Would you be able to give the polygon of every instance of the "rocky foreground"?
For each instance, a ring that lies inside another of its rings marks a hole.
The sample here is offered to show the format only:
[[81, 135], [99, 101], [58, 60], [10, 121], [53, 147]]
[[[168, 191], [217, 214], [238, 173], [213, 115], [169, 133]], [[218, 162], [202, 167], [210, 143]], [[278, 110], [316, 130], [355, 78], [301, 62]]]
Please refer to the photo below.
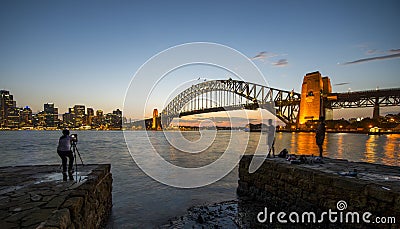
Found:
[[159, 228], [239, 228], [240, 223], [238, 219], [238, 201], [228, 201], [221, 203], [203, 206], [195, 206], [188, 209], [187, 213], [183, 216], [175, 218], [170, 220], [169, 224], [164, 225]]

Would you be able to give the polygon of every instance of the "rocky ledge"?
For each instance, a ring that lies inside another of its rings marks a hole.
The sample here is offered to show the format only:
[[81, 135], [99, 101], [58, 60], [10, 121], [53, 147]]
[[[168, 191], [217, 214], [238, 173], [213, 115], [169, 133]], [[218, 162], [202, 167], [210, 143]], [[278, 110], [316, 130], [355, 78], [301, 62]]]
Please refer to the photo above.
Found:
[[112, 177], [109, 164], [96, 165], [92, 165], [78, 166], [77, 171], [68, 181], [64, 181], [59, 165], [20, 166], [14, 167], [4, 167], [0, 168], [0, 228], [99, 228], [104, 227], [108, 219], [112, 205]]

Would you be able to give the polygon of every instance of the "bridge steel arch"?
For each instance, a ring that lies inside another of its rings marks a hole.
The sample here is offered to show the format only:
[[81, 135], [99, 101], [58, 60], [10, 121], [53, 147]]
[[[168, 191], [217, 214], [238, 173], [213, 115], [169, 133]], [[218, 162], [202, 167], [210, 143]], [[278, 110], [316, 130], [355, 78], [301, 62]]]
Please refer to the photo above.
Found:
[[371, 90], [363, 91], [359, 91], [343, 93], [332, 93], [327, 96], [328, 99], [331, 103], [331, 109], [352, 108], [366, 107], [387, 106], [400, 106], [400, 88], [390, 88], [388, 89]]
[[[300, 103], [300, 94], [293, 91], [286, 91], [248, 82], [229, 79], [230, 80], [219, 80], [207, 81], [191, 86], [173, 98], [163, 110], [161, 114], [162, 125], [166, 127], [172, 122], [173, 118], [197, 114], [222, 111], [245, 109], [252, 109], [263, 108], [268, 110], [275, 109], [277, 117], [287, 124], [292, 124], [296, 122], [298, 112]], [[232, 96], [231, 101], [229, 97]], [[245, 100], [243, 104], [243, 97]]]

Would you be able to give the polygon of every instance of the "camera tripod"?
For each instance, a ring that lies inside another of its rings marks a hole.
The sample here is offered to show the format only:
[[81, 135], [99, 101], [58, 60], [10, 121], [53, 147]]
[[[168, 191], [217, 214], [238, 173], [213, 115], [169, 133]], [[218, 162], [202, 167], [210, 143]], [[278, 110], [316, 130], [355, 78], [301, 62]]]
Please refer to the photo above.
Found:
[[[77, 164], [77, 160], [76, 153], [77, 153], [80, 159], [82, 166], [84, 166], [84, 164], [81, 156], [77, 147], [76, 142], [73, 141], [71, 145], [72, 151], [74, 156], [75, 166], [75, 171], [76, 181], [78, 178], [78, 173]], [[81, 177], [79, 180], [80, 181]]]

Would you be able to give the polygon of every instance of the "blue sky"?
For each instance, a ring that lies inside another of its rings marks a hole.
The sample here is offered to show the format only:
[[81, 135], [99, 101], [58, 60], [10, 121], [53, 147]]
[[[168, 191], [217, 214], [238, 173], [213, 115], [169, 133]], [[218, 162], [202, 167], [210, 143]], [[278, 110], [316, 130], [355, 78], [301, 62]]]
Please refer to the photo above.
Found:
[[[43, 103], [54, 102], [62, 114], [75, 104], [81, 104], [108, 112], [123, 106], [124, 95], [131, 79], [140, 66], [157, 53], [173, 46], [189, 42], [214, 42], [229, 46], [251, 58], [262, 52], [267, 52], [254, 60], [271, 87], [300, 91], [303, 76], [307, 73], [318, 70], [325, 76], [330, 76], [335, 92], [380, 88], [400, 87], [400, 58], [399, 1], [141, 1], [41, 1], [0, 1], [0, 88], [10, 90], [20, 106], [30, 105], [35, 112], [43, 109]], [[366, 58], [370, 58], [360, 62], [344, 64]], [[348, 82], [341, 86], [333, 84]]]

